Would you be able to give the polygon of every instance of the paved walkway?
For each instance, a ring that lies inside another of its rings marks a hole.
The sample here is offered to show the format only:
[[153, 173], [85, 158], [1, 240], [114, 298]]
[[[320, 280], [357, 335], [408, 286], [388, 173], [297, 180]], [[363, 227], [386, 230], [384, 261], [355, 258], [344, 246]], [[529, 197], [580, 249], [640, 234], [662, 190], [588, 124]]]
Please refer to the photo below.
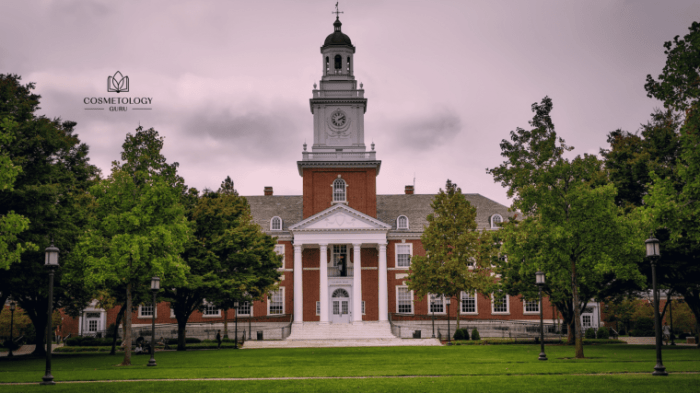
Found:
[[[474, 377], [478, 375], [468, 374], [456, 375], [453, 374], [449, 375], [402, 375], [380, 376], [349, 376], [327, 377], [318, 376], [304, 377], [279, 377], [257, 378], [197, 378], [185, 379], [181, 378], [159, 379], [137, 379], [115, 380], [66, 381], [55, 382], [59, 384], [107, 383], [126, 382], [169, 382], [174, 381], [178, 382], [201, 381], [259, 381], [282, 380], [338, 380], [361, 379], [392, 379], [415, 378], [440, 378], [463, 377]], [[621, 373], [590, 373], [568, 374], [521, 374], [511, 375], [512, 377], [523, 376], [521, 377], [536, 376], [556, 376], [593, 376], [634, 375], [649, 375], [649, 372], [625, 372]], [[0, 383], [0, 386], [7, 385], [37, 385], [37, 382], [23, 382], [19, 383]], [[700, 372], [673, 372], [673, 374], [683, 374], [698, 375]], [[497, 377], [497, 375], [487, 375], [487, 377]]]
[[[18, 350], [13, 351], [13, 355], [17, 356], [30, 354], [34, 351], [36, 346], [32, 344], [33, 345], [25, 345], [21, 346]], [[54, 344], [52, 345], [52, 349], [53, 349], [64, 346], [63, 342], [60, 344]], [[0, 352], [0, 357], [7, 356], [8, 356], [9, 352]]]
[[[618, 337], [618, 339], [632, 345], [656, 345], [655, 337]], [[687, 344], [685, 340], [676, 340], [675, 342], [677, 346], [695, 346], [695, 344]]]

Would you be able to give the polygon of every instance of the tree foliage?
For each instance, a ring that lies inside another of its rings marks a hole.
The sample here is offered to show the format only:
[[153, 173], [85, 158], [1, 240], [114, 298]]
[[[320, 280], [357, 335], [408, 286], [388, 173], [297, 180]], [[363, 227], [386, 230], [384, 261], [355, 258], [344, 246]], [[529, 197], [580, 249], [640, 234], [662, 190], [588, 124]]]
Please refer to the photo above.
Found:
[[[3, 123], [3, 135], [9, 127], [11, 138], [5, 137], [1, 148], [3, 156], [9, 158], [12, 166], [19, 170], [13, 171], [14, 187], [0, 190], [0, 215], [6, 215], [11, 211], [29, 221], [27, 229], [16, 234], [16, 244], [33, 244], [37, 246], [23, 251], [19, 259], [0, 275], [0, 303], [4, 303], [6, 296], [11, 295], [30, 318], [37, 332], [44, 332], [47, 323], [48, 293], [48, 272], [44, 265], [44, 249], [50, 244], [51, 238], [60, 251], [62, 265], [70, 253], [82, 229], [83, 210], [75, 201], [77, 196], [83, 194], [99, 177], [99, 170], [88, 162], [88, 146], [80, 142], [74, 130], [77, 123], [35, 115], [39, 107], [40, 96], [33, 93], [34, 83], [22, 84], [18, 75], [0, 75], [0, 117]], [[61, 284], [61, 278], [64, 269], [56, 269], [56, 285], [54, 289], [54, 310], [70, 304], [82, 297], [82, 288]], [[35, 355], [42, 355], [45, 351], [44, 334], [36, 334]], [[9, 174], [3, 171], [3, 179]]]
[[652, 184], [645, 199], [645, 211], [652, 227], [660, 237], [667, 236], [670, 242], [666, 247], [672, 253], [668, 258], [663, 251], [659, 266], [668, 261], [675, 265], [680, 261], [689, 271], [676, 272], [680, 282], [673, 286], [674, 290], [683, 295], [688, 305], [695, 315], [700, 321], [700, 281], [696, 279], [698, 270], [698, 250], [700, 250], [700, 23], [694, 21], [690, 28], [690, 32], [681, 39], [677, 36], [671, 41], [665, 43], [667, 61], [662, 72], [656, 81], [649, 75], [645, 86], [648, 96], [661, 100], [667, 108], [684, 111], [685, 118], [679, 134], [680, 150], [671, 176], [666, 176], [662, 173], [651, 172]]
[[[95, 288], [126, 287], [126, 311], [132, 310], [133, 293], [148, 287], [152, 276], [160, 277], [163, 288], [184, 282], [188, 268], [180, 257], [188, 235], [188, 226], [184, 208], [180, 202], [183, 187], [183, 180], [176, 174], [177, 163], [168, 165], [162, 153], [163, 140], [154, 129], [144, 130], [139, 126], [134, 134], [127, 134], [122, 153], [123, 163], [114, 162], [110, 176], [89, 189], [92, 199], [89, 228], [81, 236], [76, 253], [82, 264], [86, 285]], [[124, 326], [125, 356], [122, 365], [130, 365], [131, 347], [131, 313], [127, 311]], [[81, 269], [71, 269], [75, 272]]]
[[186, 203], [188, 219], [193, 223], [193, 233], [187, 242], [183, 257], [190, 268], [187, 274], [185, 283], [166, 288], [164, 297], [169, 300], [178, 323], [178, 350], [185, 350], [185, 329], [187, 321], [195, 310], [202, 309], [204, 300], [225, 309], [233, 308], [233, 301], [258, 300], [274, 287], [280, 275], [281, 259], [274, 251], [275, 240], [263, 232], [259, 226], [253, 223], [250, 208], [245, 198], [239, 196], [233, 187], [233, 183], [228, 176], [217, 192], [205, 191], [200, 197], [195, 190], [190, 190]]
[[508, 261], [501, 273], [506, 283], [511, 279], [530, 280], [536, 270], [543, 270], [547, 276], [548, 292], [554, 302], [572, 304], [577, 358], [583, 357], [582, 335], [579, 306], [590, 299], [589, 289], [598, 288], [612, 276], [630, 280], [641, 279], [635, 262], [643, 256], [643, 239], [638, 228], [615, 204], [616, 188], [608, 183], [601, 162], [594, 156], [585, 154], [571, 160], [564, 158], [564, 153], [573, 149], [557, 136], [550, 114], [553, 106], [551, 98], [545, 97], [540, 104], [534, 103], [531, 108], [535, 115], [530, 123], [532, 130], [517, 129], [511, 132], [511, 141], [503, 140], [501, 144], [502, 154], [507, 159], [498, 167], [487, 171], [508, 190], [508, 195], [514, 198], [512, 209], [524, 213], [523, 217], [505, 224], [499, 236], [503, 242], [503, 249]]
[[462, 290], [468, 293], [478, 292], [486, 293], [492, 282], [491, 273], [491, 258], [495, 249], [488, 231], [477, 232], [476, 209], [465, 198], [460, 188], [448, 179], [444, 190], [440, 190], [431, 203], [433, 212], [427, 216], [428, 226], [420, 238], [425, 251], [425, 256], [413, 256], [406, 285], [421, 299], [428, 294], [443, 295], [450, 297], [459, 296]]

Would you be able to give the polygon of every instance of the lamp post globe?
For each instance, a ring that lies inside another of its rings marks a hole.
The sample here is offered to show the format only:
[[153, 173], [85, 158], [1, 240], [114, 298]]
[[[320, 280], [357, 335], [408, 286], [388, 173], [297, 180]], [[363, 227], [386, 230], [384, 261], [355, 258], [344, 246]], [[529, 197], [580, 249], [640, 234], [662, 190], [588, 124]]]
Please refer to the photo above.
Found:
[[10, 340], [8, 357], [13, 357], [13, 344], [14, 346], [13, 339], [13, 328], [14, 312], [16, 307], [16, 303], [13, 301], [11, 301], [10, 304], [11, 317], [10, 336]]
[[49, 271], [49, 290], [47, 314], [46, 349], [46, 367], [45, 374], [42, 378], [41, 385], [53, 385], [55, 384], [53, 375], [51, 373], [51, 363], [52, 337], [52, 325], [53, 303], [53, 286], [55, 269], [59, 266], [59, 254], [60, 250], [54, 246], [52, 241], [49, 247], [45, 248], [45, 265]]
[[155, 358], [155, 343], [156, 345], [155, 336], [155, 329], [156, 307], [156, 295], [160, 288], [160, 277], [154, 276], [151, 280], [151, 290], [153, 295], [152, 318], [152, 333], [150, 349], [151, 358], [149, 360], [147, 365], [152, 367], [157, 365]]
[[662, 362], [661, 342], [661, 323], [659, 311], [659, 299], [656, 282], [656, 263], [660, 256], [660, 242], [653, 235], [645, 241], [646, 249], [646, 256], [650, 259], [652, 271], [652, 287], [654, 303], [654, 313], [656, 345], [656, 359], [657, 363], [654, 368], [653, 376], [667, 376], [668, 374], [665, 367]]
[[538, 360], [544, 361], [548, 360], [545, 353], [544, 344], [544, 336], [543, 313], [542, 288], [545, 284], [545, 275], [543, 271], [539, 271], [535, 273], [536, 279], [536, 285], [538, 286], [539, 302], [540, 329], [540, 335], [541, 351]]

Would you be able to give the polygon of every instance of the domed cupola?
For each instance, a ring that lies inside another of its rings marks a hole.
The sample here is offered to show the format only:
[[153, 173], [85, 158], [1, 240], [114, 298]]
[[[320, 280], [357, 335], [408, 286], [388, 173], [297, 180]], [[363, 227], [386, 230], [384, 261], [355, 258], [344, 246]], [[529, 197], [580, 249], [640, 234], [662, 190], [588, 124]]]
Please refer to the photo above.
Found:
[[334, 32], [326, 37], [322, 50], [330, 46], [348, 46], [354, 49], [350, 38], [346, 34], [342, 33], [341, 28], [342, 24], [337, 17], [334, 23]]

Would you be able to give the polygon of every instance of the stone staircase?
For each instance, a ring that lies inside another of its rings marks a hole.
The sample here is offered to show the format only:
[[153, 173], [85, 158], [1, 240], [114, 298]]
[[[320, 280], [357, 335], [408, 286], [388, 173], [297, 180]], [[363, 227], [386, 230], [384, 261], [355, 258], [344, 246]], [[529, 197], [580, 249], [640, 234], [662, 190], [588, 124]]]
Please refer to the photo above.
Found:
[[395, 337], [391, 332], [390, 322], [382, 322], [373, 321], [364, 322], [360, 325], [346, 324], [328, 324], [322, 325], [317, 322], [306, 322], [302, 324], [292, 325], [292, 331], [289, 337], [283, 340], [251, 341], [245, 341], [244, 349], [269, 348], [301, 348], [310, 347], [314, 348], [327, 347], [366, 347], [389, 346], [438, 346], [442, 344], [436, 339], [403, 339]]
[[391, 328], [389, 322], [370, 321], [372, 322], [364, 322], [360, 325], [350, 324], [321, 324], [317, 322], [307, 322], [297, 325], [293, 323], [291, 335], [286, 340], [340, 340], [363, 339], [393, 339], [397, 338], [391, 332]]

